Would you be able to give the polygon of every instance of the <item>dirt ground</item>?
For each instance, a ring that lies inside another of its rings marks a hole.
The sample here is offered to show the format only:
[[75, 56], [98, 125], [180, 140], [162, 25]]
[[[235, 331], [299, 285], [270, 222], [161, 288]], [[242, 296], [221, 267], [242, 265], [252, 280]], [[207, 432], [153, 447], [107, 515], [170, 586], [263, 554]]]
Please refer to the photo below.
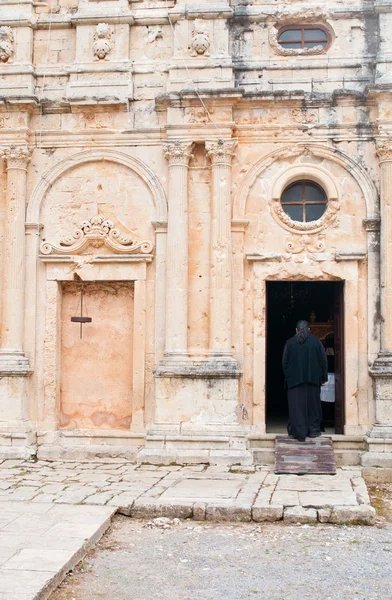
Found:
[[142, 522], [123, 517], [116, 517], [110, 530], [95, 548], [66, 579], [50, 600], [237, 600], [256, 598], [268, 600], [392, 600], [392, 484], [372, 485], [370, 489], [373, 502], [378, 511], [376, 527], [355, 527], [324, 525], [311, 526], [307, 525], [287, 526], [282, 523], [268, 524], [214, 524], [186, 521], [167, 524]]

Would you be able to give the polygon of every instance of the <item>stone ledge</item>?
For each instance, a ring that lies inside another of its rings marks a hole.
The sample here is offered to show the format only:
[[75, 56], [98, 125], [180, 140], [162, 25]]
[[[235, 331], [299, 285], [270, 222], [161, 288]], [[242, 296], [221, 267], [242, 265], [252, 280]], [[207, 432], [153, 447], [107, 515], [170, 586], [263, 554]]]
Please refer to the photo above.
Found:
[[229, 503], [209, 502], [186, 502], [181, 500], [162, 503], [162, 501], [150, 502], [139, 499], [128, 505], [118, 507], [118, 513], [135, 518], [148, 519], [159, 517], [193, 519], [198, 521], [223, 522], [274, 522], [283, 520], [287, 523], [295, 524], [299, 523], [304, 524], [330, 523], [334, 524], [367, 525], [374, 525], [376, 513], [374, 508], [368, 505], [354, 506], [340, 506], [318, 509], [300, 506], [288, 507], [284, 509], [282, 505], [271, 505], [252, 507], [250, 502], [235, 502]]

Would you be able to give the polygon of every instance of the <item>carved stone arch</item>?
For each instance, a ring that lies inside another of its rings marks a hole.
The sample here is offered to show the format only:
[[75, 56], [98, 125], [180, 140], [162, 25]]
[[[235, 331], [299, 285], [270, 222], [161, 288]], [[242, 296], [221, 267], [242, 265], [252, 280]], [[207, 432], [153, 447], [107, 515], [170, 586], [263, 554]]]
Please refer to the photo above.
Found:
[[233, 220], [239, 220], [245, 218], [247, 199], [251, 188], [259, 175], [275, 162], [292, 157], [304, 155], [308, 155], [323, 158], [331, 161], [339, 165], [352, 175], [357, 182], [362, 192], [366, 206], [366, 218], [370, 219], [379, 217], [378, 198], [378, 193], [374, 183], [365, 169], [348, 154], [339, 149], [332, 148], [318, 144], [297, 144], [295, 146], [277, 149], [265, 156], [253, 165], [244, 178], [234, 199], [233, 206]]
[[144, 163], [138, 159], [130, 156], [128, 154], [112, 149], [94, 149], [80, 152], [61, 160], [47, 171], [43, 175], [31, 194], [27, 209], [26, 222], [31, 223], [39, 223], [41, 206], [45, 196], [56, 180], [69, 170], [73, 168], [89, 162], [100, 161], [106, 161], [120, 164], [137, 173], [146, 184], [150, 190], [153, 198], [156, 214], [156, 221], [161, 222], [167, 221], [167, 202], [164, 190], [156, 174]]

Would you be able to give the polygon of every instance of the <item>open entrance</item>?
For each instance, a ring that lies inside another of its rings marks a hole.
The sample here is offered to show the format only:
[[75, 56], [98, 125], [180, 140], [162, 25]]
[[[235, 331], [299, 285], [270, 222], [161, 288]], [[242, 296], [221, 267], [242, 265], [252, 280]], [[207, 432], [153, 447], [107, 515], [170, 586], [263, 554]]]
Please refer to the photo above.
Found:
[[327, 401], [322, 402], [324, 428], [326, 433], [343, 433], [344, 427], [344, 350], [343, 329], [344, 325], [343, 314], [343, 282], [309, 282], [305, 281], [285, 282], [267, 282], [267, 332], [266, 355], [266, 425], [268, 433], [285, 433], [288, 420], [287, 396], [282, 368], [282, 356], [285, 342], [295, 334], [295, 327], [298, 320], [303, 319], [310, 321], [311, 333], [321, 340], [325, 348], [328, 360], [329, 384], [325, 397]]

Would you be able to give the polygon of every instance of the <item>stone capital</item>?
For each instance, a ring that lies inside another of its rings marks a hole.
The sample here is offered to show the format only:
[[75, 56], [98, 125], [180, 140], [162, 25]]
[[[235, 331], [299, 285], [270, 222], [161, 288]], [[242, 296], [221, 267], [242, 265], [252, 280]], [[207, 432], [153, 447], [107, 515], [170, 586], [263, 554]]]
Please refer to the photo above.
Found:
[[190, 158], [192, 157], [192, 151], [194, 147], [194, 142], [182, 142], [177, 140], [175, 141], [171, 141], [164, 144], [163, 147], [166, 159], [169, 161], [169, 166], [175, 165], [179, 165], [188, 166]]
[[12, 145], [7, 148], [3, 149], [2, 155], [6, 161], [7, 166], [7, 170], [12, 169], [19, 169], [26, 170], [27, 166], [31, 159], [31, 150], [26, 146], [16, 146]]
[[379, 139], [376, 143], [376, 152], [379, 159], [380, 164], [384, 162], [392, 162], [392, 139]]
[[206, 150], [207, 154], [210, 159], [213, 166], [218, 164], [222, 164], [231, 165], [232, 159], [234, 155], [237, 144], [236, 140], [226, 140], [220, 139], [216, 141], [206, 141]]

